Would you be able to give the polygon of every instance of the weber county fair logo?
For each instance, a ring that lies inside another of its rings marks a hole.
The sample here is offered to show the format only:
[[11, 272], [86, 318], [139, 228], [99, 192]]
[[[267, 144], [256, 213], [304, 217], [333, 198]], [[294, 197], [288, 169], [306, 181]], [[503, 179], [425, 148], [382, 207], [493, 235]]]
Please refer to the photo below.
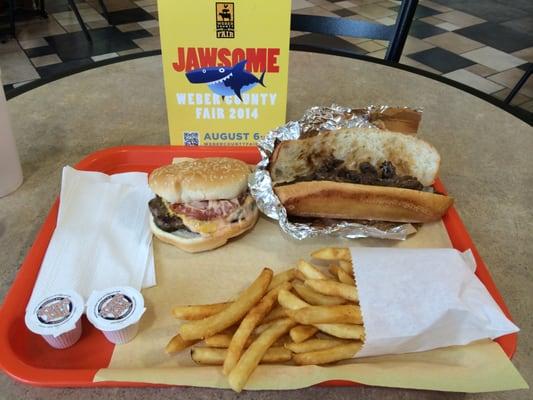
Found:
[[235, 38], [235, 30], [234, 7], [234, 3], [224, 2], [216, 2], [216, 38]]

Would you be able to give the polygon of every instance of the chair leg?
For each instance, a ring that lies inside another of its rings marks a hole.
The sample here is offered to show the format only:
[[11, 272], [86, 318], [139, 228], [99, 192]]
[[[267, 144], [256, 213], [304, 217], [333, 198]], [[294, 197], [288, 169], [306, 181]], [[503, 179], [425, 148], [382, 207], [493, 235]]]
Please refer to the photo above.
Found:
[[111, 23], [109, 17], [109, 13], [107, 8], [105, 5], [104, 0], [98, 0], [99, 3], [102, 9], [102, 12], [105, 18], [110, 25]]
[[38, 10], [40, 15], [44, 18], [48, 18], [48, 15], [45, 8], [45, 0], [38, 0]]
[[399, 9], [395, 27], [393, 37], [389, 44], [385, 57], [385, 60], [392, 62], [398, 63], [400, 59], [409, 31], [416, 9], [418, 4], [418, 0], [403, 0]]
[[528, 69], [520, 79], [519, 81], [513, 88], [509, 94], [504, 100], [505, 104], [510, 104], [510, 103], [515, 96], [526, 82], [531, 75], [533, 71], [533, 66], [530, 66]]
[[13, 38], [17, 37], [16, 36], [15, 19], [15, 0], [9, 0], [9, 9], [8, 14], [9, 12], [10, 28], [10, 32]]
[[68, 0], [69, 5], [74, 13], [78, 22], [84, 33], [86, 37], [89, 42], [92, 42], [92, 38], [88, 30], [87, 29], [86, 25], [82, 18], [76, 5], [74, 1], [75, 0]]

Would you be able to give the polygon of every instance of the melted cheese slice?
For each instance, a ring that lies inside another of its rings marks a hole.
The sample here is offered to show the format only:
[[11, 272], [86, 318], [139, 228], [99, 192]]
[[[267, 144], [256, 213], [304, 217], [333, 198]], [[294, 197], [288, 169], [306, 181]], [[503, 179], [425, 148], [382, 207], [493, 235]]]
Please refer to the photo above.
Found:
[[196, 219], [188, 217], [182, 214], [176, 214], [181, 218], [183, 222], [191, 231], [206, 235], [211, 234], [215, 232], [222, 226], [228, 224], [225, 220], [221, 218], [207, 221], [203, 221]]

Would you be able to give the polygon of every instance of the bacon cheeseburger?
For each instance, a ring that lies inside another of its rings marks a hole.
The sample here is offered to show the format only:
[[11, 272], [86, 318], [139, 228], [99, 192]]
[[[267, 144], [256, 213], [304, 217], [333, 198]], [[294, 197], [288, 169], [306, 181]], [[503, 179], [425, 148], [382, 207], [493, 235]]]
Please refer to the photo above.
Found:
[[152, 216], [150, 223], [152, 231], [157, 238], [188, 252], [201, 252], [222, 246], [230, 239], [252, 228], [258, 218], [258, 209], [248, 191], [247, 183], [250, 172], [248, 165], [241, 161], [229, 158], [206, 158], [202, 159], [189, 160], [158, 168], [150, 174], [149, 184], [156, 197], [148, 203]]
[[453, 202], [451, 197], [433, 192], [431, 186], [435, 181], [440, 163], [440, 156], [433, 146], [413, 136], [395, 132], [364, 128], [356, 128], [323, 133], [306, 138], [279, 142], [271, 158], [269, 167], [275, 192], [290, 215], [300, 217], [391, 221], [396, 222], [426, 222], [438, 220], [444, 215]]

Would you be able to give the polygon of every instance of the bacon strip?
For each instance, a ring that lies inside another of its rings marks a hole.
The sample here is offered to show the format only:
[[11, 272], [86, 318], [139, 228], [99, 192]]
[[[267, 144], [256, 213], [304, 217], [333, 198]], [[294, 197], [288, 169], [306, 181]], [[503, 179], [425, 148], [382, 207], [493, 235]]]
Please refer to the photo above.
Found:
[[177, 213], [185, 215], [189, 217], [204, 221], [224, 217], [230, 214], [240, 206], [241, 197], [228, 200], [220, 200], [198, 201], [187, 203], [175, 203], [171, 205], [172, 210]]

